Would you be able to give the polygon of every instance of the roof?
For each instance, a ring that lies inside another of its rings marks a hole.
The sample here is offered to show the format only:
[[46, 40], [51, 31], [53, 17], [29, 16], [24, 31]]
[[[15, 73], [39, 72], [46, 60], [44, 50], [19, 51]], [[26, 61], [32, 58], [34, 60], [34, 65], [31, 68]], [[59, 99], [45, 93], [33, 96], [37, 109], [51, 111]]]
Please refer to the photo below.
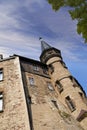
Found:
[[46, 50], [50, 48], [53, 48], [40, 37], [39, 39], [41, 42], [41, 47], [42, 53], [45, 49]]
[[32, 59], [22, 56], [15, 54], [12, 56], [18, 56], [21, 60], [29, 62], [29, 60], [32, 64], [33, 63], [47, 67], [47, 65], [37, 60]]
[[42, 53], [45, 49], [46, 50], [50, 48], [53, 48], [51, 46], [44, 41], [42, 39], [41, 43], [41, 47]]
[[47, 65], [37, 60], [32, 59], [22, 56], [15, 54], [6, 58], [0, 59], [0, 62], [7, 61], [8, 60], [15, 59], [15, 57], [19, 57], [21, 60], [33, 63], [46, 67], [47, 67]]

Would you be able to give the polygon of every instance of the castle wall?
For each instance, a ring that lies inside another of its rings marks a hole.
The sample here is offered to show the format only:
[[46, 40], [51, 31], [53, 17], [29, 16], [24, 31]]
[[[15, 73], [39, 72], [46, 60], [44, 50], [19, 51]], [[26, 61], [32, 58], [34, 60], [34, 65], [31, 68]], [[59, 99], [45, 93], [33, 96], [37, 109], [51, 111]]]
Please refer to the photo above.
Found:
[[[31, 109], [32, 115], [33, 129], [36, 130], [67, 130], [67, 129], [74, 130], [74, 129], [79, 130], [83, 130], [83, 129], [79, 124], [70, 114], [66, 107], [59, 101], [57, 93], [56, 94], [55, 90], [50, 90], [47, 85], [48, 82], [52, 83], [50, 78], [33, 73], [27, 72], [25, 72], [26, 79], [28, 88], [29, 96], [30, 98], [31, 96]], [[33, 78], [34, 80], [34, 84], [31, 85], [29, 79], [29, 78]]]
[[[2, 69], [3, 67], [4, 77], [2, 81], [0, 81], [0, 90], [3, 94], [4, 103], [3, 108], [3, 112], [0, 113], [0, 129], [3, 130], [69, 130], [82, 130], [87, 129], [86, 122], [87, 124], [87, 120], [85, 117], [80, 123], [80, 124], [72, 117], [75, 116], [75, 118], [79, 115], [81, 108], [86, 109], [86, 106], [84, 102], [86, 100], [83, 100], [85, 97], [84, 93], [78, 85], [78, 84], [73, 85], [72, 79], [70, 79], [71, 74], [70, 73], [66, 67], [62, 63], [60, 58], [55, 57], [48, 60], [47, 65], [52, 64], [53, 68], [54, 68], [54, 72], [50, 73], [51, 72], [47, 69], [47, 66], [37, 61], [29, 60], [25, 58], [16, 56], [0, 62], [0, 69]], [[74, 102], [76, 106], [76, 110], [72, 112], [70, 110], [67, 105], [65, 101], [65, 97], [67, 96], [69, 95]], [[55, 83], [57, 80], [62, 84], [63, 88], [63, 89], [60, 93]], [[81, 97], [83, 94], [83, 99]], [[80, 92], [80, 96], [79, 94], [78, 92]], [[81, 123], [82, 127], [80, 125]]]
[[9, 58], [8, 60], [4, 60], [0, 62], [0, 68], [3, 68], [3, 72], [4, 76], [2, 81], [0, 81], [0, 92], [3, 92], [3, 102], [4, 100], [3, 108], [3, 112], [0, 113], [0, 130], [30, 130], [28, 116], [26, 104], [25, 96], [23, 88], [21, 73], [20, 68], [19, 58], [17, 57], [13, 58]]

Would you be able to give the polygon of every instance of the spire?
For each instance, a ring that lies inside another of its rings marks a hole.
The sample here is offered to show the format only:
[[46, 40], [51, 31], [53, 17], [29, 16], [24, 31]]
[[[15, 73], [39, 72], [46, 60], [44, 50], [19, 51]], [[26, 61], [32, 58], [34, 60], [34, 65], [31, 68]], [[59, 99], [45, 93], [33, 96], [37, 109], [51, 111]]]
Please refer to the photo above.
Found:
[[53, 48], [49, 45], [40, 37], [39, 39], [41, 42], [41, 47], [42, 53], [45, 49], [46, 50], [50, 48]]

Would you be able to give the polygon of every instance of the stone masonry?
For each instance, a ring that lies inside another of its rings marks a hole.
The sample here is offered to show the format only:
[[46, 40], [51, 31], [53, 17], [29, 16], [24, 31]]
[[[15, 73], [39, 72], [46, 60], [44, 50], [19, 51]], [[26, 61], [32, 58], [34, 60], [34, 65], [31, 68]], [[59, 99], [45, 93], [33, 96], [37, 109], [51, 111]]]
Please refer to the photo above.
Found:
[[0, 113], [0, 130], [30, 130], [29, 123], [28, 115], [27, 110], [25, 96], [23, 88], [23, 84], [22, 81], [20, 68], [19, 59], [18, 57], [12, 57], [14, 58], [10, 58], [6, 60], [1, 61], [0, 64], [0, 68], [3, 68], [3, 72], [4, 76], [2, 81], [0, 81], [0, 92], [3, 92], [3, 99], [4, 97], [3, 102], [4, 100], [3, 108], [3, 112]]
[[[0, 130], [87, 130], [87, 100], [86, 95], [82, 87], [78, 82], [71, 74], [68, 69], [62, 58], [60, 50], [57, 49], [50, 46], [45, 42], [42, 39], [41, 43], [42, 47], [42, 52], [40, 58], [41, 61], [39, 61], [31, 59], [17, 55], [14, 55], [6, 59], [1, 58], [0, 61], [0, 98], [1, 100], [3, 94], [3, 109], [0, 113]], [[2, 102], [0, 99], [0, 104], [0, 106]], [[1, 105], [0, 108], [1, 110]]]

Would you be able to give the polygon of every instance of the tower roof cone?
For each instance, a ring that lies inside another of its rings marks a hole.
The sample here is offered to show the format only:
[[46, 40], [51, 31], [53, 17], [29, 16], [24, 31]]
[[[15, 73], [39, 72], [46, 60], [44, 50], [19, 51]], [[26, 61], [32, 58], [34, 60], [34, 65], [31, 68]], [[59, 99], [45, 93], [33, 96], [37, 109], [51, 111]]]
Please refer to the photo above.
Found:
[[53, 48], [40, 37], [39, 39], [41, 42], [41, 47], [42, 53], [45, 49], [46, 50], [50, 48]]

